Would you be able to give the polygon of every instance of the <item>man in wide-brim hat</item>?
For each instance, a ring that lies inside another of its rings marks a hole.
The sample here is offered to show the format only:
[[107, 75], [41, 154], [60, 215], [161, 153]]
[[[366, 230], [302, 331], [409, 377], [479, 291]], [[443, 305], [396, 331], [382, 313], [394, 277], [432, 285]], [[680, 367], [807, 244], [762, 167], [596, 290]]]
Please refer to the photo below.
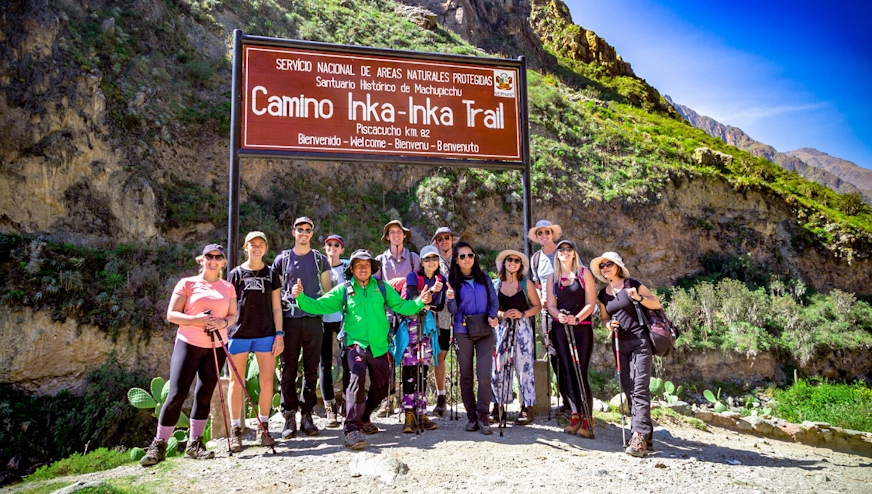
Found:
[[[419, 299], [406, 301], [388, 284], [372, 278], [372, 273], [381, 267], [379, 261], [373, 258], [369, 251], [360, 249], [352, 254], [347, 272], [350, 281], [336, 287], [316, 300], [305, 294], [298, 280], [291, 293], [296, 297], [301, 309], [311, 314], [327, 314], [343, 310], [347, 351], [346, 362], [350, 371], [350, 379], [346, 394], [345, 447], [352, 449], [362, 449], [367, 445], [362, 434], [379, 432], [370, 419], [377, 404], [388, 395], [391, 371], [388, 356], [388, 336], [390, 327], [387, 316], [387, 308], [398, 314], [409, 316], [419, 313], [432, 299], [429, 289], [423, 290]], [[371, 383], [368, 397], [365, 382], [368, 371]]]
[[376, 277], [395, 285], [400, 279], [404, 280], [407, 274], [420, 269], [420, 259], [418, 255], [410, 251], [405, 247], [412, 235], [411, 230], [403, 226], [401, 220], [393, 220], [384, 225], [382, 241], [388, 245], [388, 249], [377, 257], [381, 265], [380, 269], [373, 272]]

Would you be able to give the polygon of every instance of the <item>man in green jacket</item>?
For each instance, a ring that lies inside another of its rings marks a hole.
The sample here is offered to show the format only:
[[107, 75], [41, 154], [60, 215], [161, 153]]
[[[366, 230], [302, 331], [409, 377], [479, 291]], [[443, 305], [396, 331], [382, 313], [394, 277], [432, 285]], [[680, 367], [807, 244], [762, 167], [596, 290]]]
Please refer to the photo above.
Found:
[[[384, 284], [384, 297], [378, 281], [370, 276], [380, 268], [380, 264], [367, 250], [356, 250], [351, 257], [347, 275], [352, 281], [335, 287], [318, 299], [306, 296], [299, 279], [292, 289], [292, 294], [296, 299], [301, 309], [310, 314], [328, 314], [344, 310], [343, 328], [346, 335], [347, 353], [345, 357], [350, 371], [350, 379], [346, 395], [345, 446], [351, 449], [363, 449], [366, 445], [362, 433], [372, 434], [379, 431], [370, 419], [373, 411], [389, 393], [390, 365], [388, 356], [389, 340], [389, 324], [385, 307], [401, 315], [415, 315], [432, 299], [428, 288], [415, 300], [405, 300], [390, 285]], [[365, 387], [365, 377], [368, 369], [372, 388], [368, 396]]]

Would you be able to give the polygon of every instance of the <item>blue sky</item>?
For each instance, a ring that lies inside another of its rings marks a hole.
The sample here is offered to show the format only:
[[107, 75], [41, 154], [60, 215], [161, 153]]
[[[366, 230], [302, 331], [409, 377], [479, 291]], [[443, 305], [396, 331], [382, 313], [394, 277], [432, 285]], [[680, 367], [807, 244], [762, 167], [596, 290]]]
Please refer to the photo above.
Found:
[[872, 0], [815, 2], [805, 1], [756, 1], [706, 2], [683, 0], [564, 0], [570, 9], [574, 23], [594, 31], [617, 49], [618, 53], [633, 66], [635, 73], [675, 101], [723, 123], [741, 128], [754, 139], [770, 145], [783, 152], [803, 147], [810, 147], [872, 169], [872, 28], [866, 25], [872, 21]]

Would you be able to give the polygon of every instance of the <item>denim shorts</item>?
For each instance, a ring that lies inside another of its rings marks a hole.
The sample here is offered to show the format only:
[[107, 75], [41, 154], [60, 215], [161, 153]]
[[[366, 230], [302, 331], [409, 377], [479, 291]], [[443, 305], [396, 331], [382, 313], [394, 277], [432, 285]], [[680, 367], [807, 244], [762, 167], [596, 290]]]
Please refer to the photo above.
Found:
[[249, 339], [241, 339], [230, 338], [228, 346], [229, 353], [233, 355], [252, 352], [258, 353], [271, 352], [275, 336], [270, 336], [266, 337]]

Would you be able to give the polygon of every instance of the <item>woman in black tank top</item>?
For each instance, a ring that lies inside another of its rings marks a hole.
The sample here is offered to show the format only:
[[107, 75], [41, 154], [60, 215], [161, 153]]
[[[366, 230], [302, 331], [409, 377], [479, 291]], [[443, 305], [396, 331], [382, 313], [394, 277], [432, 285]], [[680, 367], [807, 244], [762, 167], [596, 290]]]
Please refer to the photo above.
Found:
[[590, 272], [579, 263], [574, 243], [570, 240], [561, 240], [557, 247], [557, 260], [554, 273], [549, 276], [545, 289], [550, 290], [551, 295], [547, 300], [547, 310], [554, 319], [552, 335], [552, 341], [559, 357], [558, 378], [564, 383], [572, 413], [570, 424], [564, 428], [565, 432], [588, 438], [593, 438], [592, 402], [593, 398], [588, 376], [594, 341], [591, 318], [595, 305], [596, 292], [594, 279]]
[[496, 264], [499, 279], [494, 282], [499, 304], [498, 309], [499, 324], [496, 329], [497, 337], [496, 343], [497, 359], [492, 372], [492, 381], [494, 404], [491, 420], [498, 423], [502, 419], [505, 408], [512, 400], [512, 380], [511, 373], [513, 367], [518, 379], [521, 401], [521, 410], [515, 420], [515, 424], [522, 425], [530, 423], [533, 418], [531, 409], [536, 403], [533, 365], [534, 359], [534, 338], [531, 320], [542, 308], [534, 284], [527, 277], [529, 270], [529, 262], [527, 256], [515, 250], [506, 250], [497, 255]]

